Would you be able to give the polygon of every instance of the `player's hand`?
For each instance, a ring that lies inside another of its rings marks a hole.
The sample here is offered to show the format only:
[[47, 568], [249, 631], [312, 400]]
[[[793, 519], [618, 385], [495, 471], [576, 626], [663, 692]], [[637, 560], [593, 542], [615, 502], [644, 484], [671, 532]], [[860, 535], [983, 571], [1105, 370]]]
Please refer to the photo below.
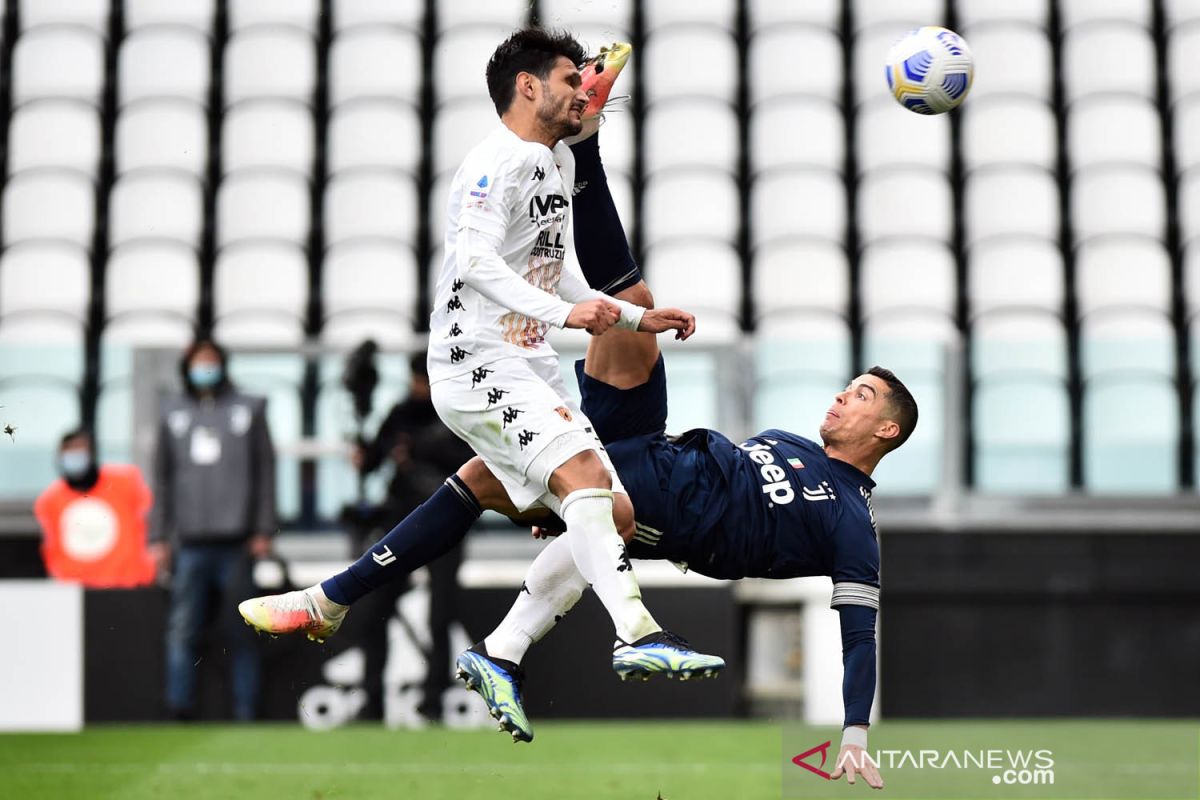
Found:
[[835, 769], [830, 776], [831, 780], [839, 780], [844, 773], [849, 785], [855, 784], [856, 775], [862, 777], [871, 788], [882, 789], [884, 784], [877, 766], [864, 749], [858, 745], [848, 744], [842, 746], [838, 756]]
[[657, 334], [670, 330], [676, 330], [676, 340], [687, 340], [695, 331], [695, 319], [692, 314], [675, 308], [657, 308], [645, 310], [638, 331]]
[[584, 329], [590, 334], [598, 336], [602, 334], [615, 324], [620, 319], [620, 309], [614, 304], [602, 299], [596, 299], [577, 304], [572, 309], [566, 321], [564, 328]]
[[559, 536], [562, 532], [554, 529], [541, 526], [532, 526], [531, 531], [532, 537], [535, 539], [547, 539]]

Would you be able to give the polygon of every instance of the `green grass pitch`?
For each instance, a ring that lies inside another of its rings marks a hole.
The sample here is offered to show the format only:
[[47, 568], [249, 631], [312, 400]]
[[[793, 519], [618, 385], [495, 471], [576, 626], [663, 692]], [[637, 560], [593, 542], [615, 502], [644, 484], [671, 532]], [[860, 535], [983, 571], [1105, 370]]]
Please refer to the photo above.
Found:
[[[0, 796], [24, 800], [119, 799], [323, 800], [385, 798], [432, 800], [469, 797], [570, 800], [753, 800], [782, 797], [785, 754], [833, 738], [836, 753], [837, 731], [792, 729], [765, 722], [547, 722], [537, 723], [535, 743], [516, 745], [492, 730], [389, 731], [377, 726], [358, 726], [317, 733], [293, 725], [101, 726], [77, 735], [40, 734], [0, 736]], [[934, 784], [914, 783], [923, 777], [883, 772], [888, 785], [879, 793], [843, 782], [806, 784], [820, 797], [886, 797], [1109, 798], [1179, 797], [1151, 790], [1148, 773], [1170, 776], [1172, 785], [1196, 785], [1198, 730], [1196, 721], [1079, 720], [1035, 722], [885, 722], [872, 734], [872, 747], [942, 747], [973, 748], [1054, 746], [1058, 784], [1052, 791], [1004, 786], [994, 793], [985, 774], [965, 772]]]

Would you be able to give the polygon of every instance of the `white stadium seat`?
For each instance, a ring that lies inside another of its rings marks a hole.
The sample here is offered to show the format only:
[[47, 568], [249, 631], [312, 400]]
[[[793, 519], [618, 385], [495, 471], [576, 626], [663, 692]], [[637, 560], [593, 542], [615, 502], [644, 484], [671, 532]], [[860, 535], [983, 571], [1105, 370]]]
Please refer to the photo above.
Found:
[[981, 99], [999, 93], [1016, 93], [1047, 101], [1052, 99], [1052, 52], [1046, 32], [1035, 26], [1020, 24], [988, 24], [965, 32], [975, 60], [975, 73], [970, 96], [973, 106]]
[[990, 22], [1023, 22], [1044, 27], [1048, 21], [1048, 3], [1052, 0], [958, 0], [957, 9], [960, 21], [959, 26], [969, 34], [972, 25]]
[[1179, 439], [1178, 394], [1167, 379], [1129, 379], [1098, 382], [1088, 386], [1084, 399], [1083, 440], [1084, 484], [1090, 491], [1120, 494], [1147, 493], [1175, 494], [1178, 490], [1177, 461], [1176, 453]]
[[59, 24], [76, 25], [86, 27], [102, 35], [107, 33], [110, 4], [107, 0], [19, 0], [20, 13], [19, 17], [22, 30], [27, 31], [41, 26]]
[[[448, 31], [456, 27], [479, 24], [486, 24], [505, 27], [510, 31], [524, 26], [528, 20], [529, 3], [525, 0], [458, 0], [449, 4], [439, 4], [438, 22], [442, 31]], [[501, 36], [492, 43], [492, 50], [505, 37]]]
[[1156, 56], [1150, 34], [1140, 27], [1118, 23], [1094, 23], [1076, 27], [1066, 32], [1063, 47], [1064, 82], [1069, 100], [1075, 100], [1090, 94], [1104, 92], [1125, 92], [1151, 99], [1155, 97], [1156, 82], [1155, 71]]
[[173, 24], [191, 27], [201, 32], [209, 33], [212, 29], [215, 16], [216, 0], [172, 0], [168, 3], [164, 3], [160, 0], [124, 0], [125, 25], [129, 32], [150, 25]]
[[199, 177], [204, 176], [207, 168], [209, 135], [207, 116], [203, 106], [192, 101], [167, 99], [142, 101], [126, 106], [117, 118], [115, 151], [116, 169], [118, 174], [141, 168], [163, 168], [180, 170]]
[[963, 108], [961, 142], [965, 164], [970, 169], [996, 164], [1027, 164], [1053, 171], [1057, 162], [1057, 125], [1052, 108], [1045, 102], [1031, 98], [993, 98], [985, 102], [973, 103]]
[[995, 376], [1030, 375], [1035, 374], [1064, 381], [1067, 374], [1067, 354], [1066, 329], [1059, 317], [1052, 313], [1029, 310], [1019, 310], [984, 314], [971, 322], [972, 347], [970, 355], [973, 376], [982, 382]]
[[243, 342], [259, 339], [265, 343], [283, 343], [298, 342], [303, 336], [303, 321], [308, 299], [308, 264], [301, 248], [271, 244], [245, 244], [224, 249], [218, 257], [213, 276], [214, 311], [224, 330], [223, 340], [234, 338]]
[[887, 84], [885, 66], [887, 55], [893, 44], [914, 26], [908, 25], [887, 25], [871, 29], [861, 30], [854, 36], [853, 49], [852, 72], [850, 76], [854, 81], [855, 100], [860, 103], [892, 97]]
[[1072, 193], [1072, 211], [1076, 235], [1080, 240], [1097, 235], [1111, 233], [1129, 233], [1161, 238], [1165, 232], [1164, 189], [1156, 171], [1140, 167], [1101, 167], [1078, 173], [1073, 180]]
[[239, 241], [257, 239], [276, 239], [301, 244], [307, 240], [310, 227], [310, 200], [308, 182], [293, 173], [275, 170], [252, 170], [227, 176], [219, 188], [217, 198], [217, 232], [219, 245], [223, 246]]
[[815, 102], [809, 99], [789, 100], [781, 99], [765, 103], [752, 113], [750, 121], [750, 155], [754, 171], [759, 173], [782, 167], [805, 166], [839, 169], [843, 162], [846, 140], [841, 112], [833, 102]]
[[14, 107], [39, 98], [75, 99], [98, 105], [104, 82], [104, 40], [96, 33], [73, 27], [48, 26], [26, 32], [14, 43], [12, 57], [12, 101]]
[[992, 310], [1015, 307], [1032, 307], [1055, 313], [1060, 312], [1063, 304], [1064, 276], [1062, 254], [1053, 240], [1030, 238], [1003, 238], [979, 243], [970, 248], [968, 260], [968, 278], [969, 302], [972, 313], [982, 313]]
[[326, 188], [325, 203], [325, 222], [326, 241], [329, 245], [355, 238], [372, 237], [411, 241], [415, 225], [417, 203], [416, 190], [411, 179], [374, 170], [364, 170], [340, 174], [332, 179]]
[[1200, 96], [1190, 100], [1181, 102], [1175, 106], [1174, 125], [1174, 139], [1176, 147], [1176, 167], [1179, 174], [1200, 166]]
[[[0, 395], [8, 399], [4, 384], [12, 385], [12, 380], [33, 377], [54, 379], [73, 384], [81, 380], [85, 370], [85, 349], [82, 323], [51, 315], [21, 315], [7, 319], [0, 317]], [[14, 411], [5, 411], [7, 416]]]
[[1166, 379], [1173, 379], [1175, 372], [1175, 339], [1168, 316], [1159, 312], [1116, 309], [1092, 314], [1081, 321], [1081, 369], [1086, 378], [1134, 373], [1144, 374], [1152, 373]]
[[17, 109], [11, 117], [9, 133], [9, 174], [36, 167], [61, 167], [74, 169], [95, 179], [100, 157], [100, 117], [94, 107], [75, 101], [48, 100], [30, 103]]
[[[680, 101], [659, 103], [648, 111], [644, 131], [643, 152], [648, 173], [669, 167], [692, 166], [733, 171], [737, 155], [737, 121], [732, 108], [722, 103], [710, 100]], [[704, 131], [704, 136], [681, 136], [680, 131]]]
[[866, 104], [861, 108], [858, 120], [859, 169], [864, 172], [887, 166], [914, 166], [937, 170], [949, 170], [950, 136], [949, 118], [945, 115], [931, 118], [914, 113], [895, 113], [901, 109], [889, 98]]
[[227, 171], [258, 167], [278, 167], [306, 175], [311, 174], [314, 154], [314, 138], [312, 112], [307, 105], [294, 101], [252, 101], [239, 104], [227, 110], [224, 116], [222, 142], [222, 168]]
[[229, 0], [228, 9], [229, 31], [235, 33], [253, 25], [291, 26], [315, 34], [320, 4], [318, 0]]
[[1175, 26], [1200, 20], [1200, 4], [1195, 0], [1165, 0], [1164, 4], [1168, 26]]
[[621, 108], [615, 111], [607, 113], [602, 124], [602, 131], [600, 135], [600, 150], [606, 173], [611, 177], [613, 173], [630, 173], [633, 167], [634, 157], [634, 122], [632, 114]]
[[1179, 189], [1179, 211], [1183, 240], [1194, 245], [1200, 238], [1200, 171], [1192, 170], [1182, 178]]
[[934, 315], [952, 316], [955, 304], [955, 262], [949, 248], [943, 244], [918, 241], [885, 241], [871, 245], [864, 250], [861, 262], [862, 313], [867, 317], [896, 310], [906, 311], [919, 309]]
[[1180, 100], [1200, 91], [1200, 71], [1195, 68], [1194, 56], [1200, 47], [1200, 15], [1195, 20], [1172, 31], [1169, 39], [1167, 67], [1173, 99]]
[[755, 243], [790, 237], [808, 237], [836, 241], [843, 240], [846, 223], [845, 185], [836, 172], [830, 171], [798, 170], [769, 172], [755, 179], [752, 190], [750, 219]]
[[[822, 97], [839, 103], [843, 85], [842, 46], [834, 31], [802, 26], [783, 26], [778, 28], [763, 28], [755, 34], [748, 55], [749, 85], [754, 101], [762, 104], [759, 109], [768, 110], [772, 104], [764, 102], [778, 97], [798, 94]], [[796, 68], [798, 57], [801, 53], [804, 69]]]
[[8, 248], [0, 261], [0, 321], [11, 315], [32, 312], [52, 312], [82, 323], [86, 318], [88, 300], [90, 296], [90, 266], [87, 252], [82, 248], [65, 244], [32, 243]]
[[356, 167], [389, 168], [415, 172], [421, 157], [420, 121], [415, 111], [406, 105], [392, 102], [367, 100], [349, 103], [336, 108], [330, 117], [328, 139], [329, 170], [334, 173]]
[[336, 32], [355, 26], [399, 25], [417, 31], [421, 26], [424, 13], [424, 3], [419, 0], [340, 0], [334, 6], [333, 22]]
[[1081, 316], [1096, 310], [1114, 307], [1137, 306], [1169, 313], [1172, 298], [1170, 257], [1162, 243], [1152, 239], [1140, 237], [1121, 238], [1104, 237], [1082, 244], [1076, 252], [1076, 288]]
[[739, 336], [738, 320], [742, 291], [741, 269], [737, 255], [731, 246], [721, 246], [709, 241], [666, 243], [648, 250], [644, 266], [648, 281], [654, 288], [655, 295], [659, 302], [688, 309], [703, 321], [692, 341], [702, 344], [718, 344], [733, 341]]
[[203, 224], [203, 197], [200, 184], [194, 177], [178, 173], [154, 171], [140, 171], [122, 176], [114, 185], [111, 196], [110, 233], [112, 246], [143, 238], [160, 238], [171, 239], [198, 248]]
[[1043, 380], [1015, 379], [984, 383], [975, 393], [975, 487], [987, 493], [1056, 494], [1066, 491], [1069, 485], [1069, 461], [1070, 413], [1066, 390], [1061, 384]]
[[193, 321], [199, 301], [200, 285], [200, 267], [195, 249], [179, 244], [155, 241], [117, 248], [110, 254], [105, 271], [105, 294], [106, 314], [110, 319], [134, 315], [158, 316], [163, 314]]
[[1122, 21], [1146, 28], [1152, 26], [1152, 2], [1131, 2], [1127, 0], [1060, 0], [1060, 14], [1064, 28], [1070, 28], [1081, 23], [1100, 21]]
[[627, 33], [631, 22], [632, 10], [636, 0], [608, 0], [602, 4], [581, 3], [577, 0], [542, 0], [540, 7], [540, 18], [543, 24], [553, 27], [566, 27], [581, 35], [584, 28], [604, 27], [608, 29], [606, 38], [610, 41], [629, 41], [628, 37], [619, 36], [618, 33]]
[[765, 245], [757, 250], [751, 274], [751, 289], [756, 317], [761, 321], [776, 314], [803, 310], [828, 312], [844, 316], [847, 312], [849, 297], [849, 269], [846, 254], [842, 247], [832, 242], [806, 241], [785, 241], [777, 244]]
[[737, 78], [737, 51], [735, 42], [729, 31], [714, 28], [690, 26], [681, 26], [659, 29], [648, 37], [643, 57], [645, 74], [644, 88], [648, 104], [683, 96], [703, 96], [730, 103], [734, 100]]
[[877, 172], [866, 176], [861, 180], [859, 198], [859, 223], [865, 243], [884, 236], [913, 236], [949, 240], [953, 218], [949, 183], [945, 176], [934, 172], [897, 169]]
[[647, 235], [657, 241], [678, 237], [690, 238], [709, 237], [734, 242], [740, 224], [737, 186], [731, 175], [714, 171], [690, 170], [664, 173], [652, 177], [645, 188], [644, 222]]
[[[1183, 280], [1184, 296], [1188, 303], [1187, 315], [1192, 318], [1200, 319], [1200, 277], [1200, 247], [1190, 246], [1184, 252]], [[1193, 348], [1193, 357], [1200, 357], [1200, 352]], [[1196, 362], [1200, 367], [1200, 359]]]
[[1051, 240], [1059, 234], [1059, 192], [1052, 174], [1037, 168], [1002, 169], [1002, 167], [973, 171], [966, 183], [964, 211], [967, 234], [972, 243], [990, 236], [1001, 236], [1018, 234]]
[[175, 97], [202, 103], [207, 103], [211, 72], [211, 58], [210, 45], [206, 36], [198, 31], [182, 27], [152, 28], [132, 32], [124, 41], [118, 53], [118, 96], [122, 104], [145, 98]]
[[880, 3], [875, 0], [848, 0], [852, 5], [855, 24], [857, 29], [873, 26], [887, 26], [895, 28], [898, 36], [916, 26], [940, 24], [945, 5], [939, 0], [889, 0], [885, 3]]
[[645, 22], [648, 32], [690, 23], [700, 23], [720, 27], [732, 31], [736, 4], [735, 0], [709, 0], [709, 2], [697, 3], [692, 0], [654, 0], [654, 2], [644, 4]]
[[[371, 28], [340, 33], [335, 37], [329, 53], [330, 102], [335, 107], [351, 99], [365, 97], [403, 100], [415, 106], [419, 99], [422, 70], [420, 41], [415, 34], [403, 30]], [[480, 87], [486, 95], [486, 87], [480, 83]]]
[[840, 0], [810, 0], [799, 4], [791, 0], [749, 0], [748, 10], [752, 27], [756, 31], [767, 30], [778, 25], [793, 23], [802, 23], [825, 27], [833, 31], [840, 25], [841, 13]]
[[373, 241], [338, 245], [327, 252], [322, 273], [322, 297], [326, 316], [320, 339], [327, 344], [352, 346], [368, 336], [375, 338], [382, 346], [401, 347], [410, 344], [414, 338], [412, 321], [417, 295], [417, 271], [413, 252], [409, 246]]
[[95, 189], [91, 181], [79, 173], [56, 169], [38, 169], [11, 176], [3, 191], [3, 227], [6, 246], [25, 240], [41, 238], [66, 240], [86, 247], [90, 246], [94, 229]]
[[1161, 166], [1161, 129], [1158, 111], [1151, 101], [1144, 99], [1120, 97], [1098, 97], [1087, 99], [1072, 106], [1068, 127], [1071, 164], [1076, 170], [1107, 162], [1134, 162], [1156, 170]]
[[8, 445], [5, 456], [0, 462], [0, 500], [27, 501], [41, 492], [59, 477], [54, 459], [49, 454], [56, 452], [60, 433], [78, 424], [80, 403], [77, 388], [60, 380], [34, 379], [23, 381], [5, 381], [0, 387], [5, 399], [6, 415], [21, 420], [20, 431]]
[[441, 102], [450, 102], [464, 98], [483, 99], [488, 98], [485, 73], [487, 63], [498, 44], [510, 34], [512, 29], [506, 26], [489, 26], [476, 25], [460, 30], [448, 30], [439, 36], [434, 48], [434, 75], [437, 96]]
[[311, 103], [316, 80], [316, 60], [315, 43], [310, 35], [294, 29], [266, 28], [253, 28], [233, 36], [229, 40], [225, 52], [225, 101], [228, 106], [246, 99], [283, 98]]

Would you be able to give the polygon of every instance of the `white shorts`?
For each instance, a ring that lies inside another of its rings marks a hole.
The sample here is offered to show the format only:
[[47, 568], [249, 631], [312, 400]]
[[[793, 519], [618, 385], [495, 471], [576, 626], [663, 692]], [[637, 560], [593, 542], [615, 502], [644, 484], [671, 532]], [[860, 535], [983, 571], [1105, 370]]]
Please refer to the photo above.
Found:
[[547, 486], [554, 471], [573, 456], [590, 450], [596, 452], [611, 475], [613, 491], [625, 493], [610, 459], [576, 401], [568, 393], [562, 379], [557, 356], [534, 359], [516, 357], [499, 360], [462, 375], [432, 383], [431, 399], [439, 416], [449, 429], [470, 445], [504, 486], [513, 505], [522, 512], [540, 503], [557, 513], [560, 503]]

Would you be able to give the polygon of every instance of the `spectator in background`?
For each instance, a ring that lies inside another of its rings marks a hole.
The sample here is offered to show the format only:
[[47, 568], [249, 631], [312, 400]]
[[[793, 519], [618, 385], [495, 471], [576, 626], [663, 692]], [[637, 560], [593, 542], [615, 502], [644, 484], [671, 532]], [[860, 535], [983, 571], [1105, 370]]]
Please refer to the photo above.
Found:
[[90, 588], [126, 588], [151, 584], [155, 576], [155, 562], [147, 551], [145, 517], [151, 506], [151, 495], [136, 465], [99, 465], [95, 456], [94, 440], [89, 430], [77, 429], [65, 434], [60, 441], [56, 459], [61, 477], [53, 483], [35, 500], [34, 511], [44, 535], [41, 550], [47, 573], [55, 579], [80, 583]]
[[[447, 476], [472, 457], [474, 451], [442, 424], [431, 402], [425, 352], [413, 355], [410, 361], [411, 380], [407, 397], [391, 409], [379, 428], [374, 441], [364, 443], [352, 453], [352, 462], [364, 476], [390, 462], [393, 471], [382, 515], [386, 528], [405, 517], [440, 487]], [[430, 576], [430, 597], [429, 618], [431, 645], [420, 713], [432, 722], [442, 720], [441, 696], [451, 681], [449, 629], [457, 614], [457, 574], [464, 552], [461, 544], [427, 566]], [[369, 698], [360, 717], [380, 720], [383, 715], [383, 674], [387, 652], [387, 621], [396, 613], [396, 600], [407, 588], [406, 582], [397, 582], [392, 590], [381, 591], [363, 600], [371, 602], [366, 619], [371, 620], [364, 635], [365, 673], [363, 681]], [[366, 535], [353, 545], [357, 553], [377, 539], [377, 531], [362, 531]]]
[[258, 714], [261, 666], [256, 637], [234, 611], [238, 602], [254, 594], [252, 578], [253, 560], [269, 556], [276, 526], [275, 458], [265, 414], [266, 399], [241, 394], [229, 383], [226, 353], [210, 339], [200, 338], [187, 349], [180, 362], [183, 392], [166, 400], [159, 425], [154, 477], [155, 495], [150, 536], [152, 552], [160, 564], [172, 563], [171, 594], [166, 641], [166, 704], [171, 717], [184, 720], [195, 716], [196, 662], [213, 595], [219, 595], [219, 622], [229, 626], [225, 634], [230, 657], [235, 718], [250, 721]]

